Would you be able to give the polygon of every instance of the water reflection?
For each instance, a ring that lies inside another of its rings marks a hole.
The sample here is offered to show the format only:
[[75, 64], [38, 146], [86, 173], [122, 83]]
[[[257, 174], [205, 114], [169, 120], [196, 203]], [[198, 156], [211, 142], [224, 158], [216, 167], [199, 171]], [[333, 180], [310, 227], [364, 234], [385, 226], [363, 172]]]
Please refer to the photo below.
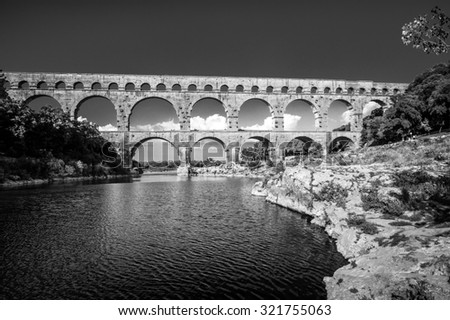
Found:
[[300, 215], [267, 203], [260, 198], [249, 196], [253, 181], [249, 179], [163, 176], [145, 176], [131, 183], [61, 185], [38, 189], [4, 191], [0, 193], [0, 238], [4, 244], [0, 269], [1, 298], [16, 299], [220, 299], [305, 299], [326, 298], [322, 277], [328, 275], [345, 262], [321, 228], [311, 225]]

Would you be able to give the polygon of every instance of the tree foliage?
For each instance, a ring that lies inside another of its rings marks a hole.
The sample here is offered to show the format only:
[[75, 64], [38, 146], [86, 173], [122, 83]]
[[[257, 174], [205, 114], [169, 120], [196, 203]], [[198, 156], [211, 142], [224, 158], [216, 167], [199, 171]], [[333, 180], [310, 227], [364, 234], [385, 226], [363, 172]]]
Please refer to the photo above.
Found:
[[372, 144], [381, 144], [400, 140], [404, 139], [408, 136], [427, 133], [431, 131], [440, 131], [444, 129], [450, 129], [450, 63], [443, 63], [435, 66], [423, 73], [417, 76], [409, 86], [404, 94], [398, 95], [392, 98], [392, 107], [386, 110], [384, 114], [380, 111], [374, 110], [370, 116], [365, 118], [363, 122], [362, 138], [361, 141], [363, 145], [367, 143]]
[[100, 134], [96, 127], [85, 121], [71, 120], [68, 114], [59, 109], [54, 109], [49, 106], [44, 106], [37, 112], [20, 102], [11, 100], [4, 87], [5, 78], [0, 74], [0, 155], [7, 159], [24, 159], [14, 163], [33, 164], [39, 164], [39, 169], [43, 162], [47, 167], [45, 171], [49, 172], [61, 165], [66, 173], [75, 172], [76, 167], [65, 164], [78, 162], [92, 169], [88, 174], [94, 173], [94, 168], [99, 167], [104, 157], [102, 148], [108, 143]]
[[405, 45], [411, 45], [415, 48], [423, 50], [424, 52], [428, 54], [432, 52], [438, 55], [449, 51], [450, 45], [446, 42], [449, 35], [450, 27], [450, 18], [438, 7], [436, 7], [431, 10], [431, 18], [429, 18], [425, 15], [421, 16], [406, 24], [402, 28], [402, 40]]

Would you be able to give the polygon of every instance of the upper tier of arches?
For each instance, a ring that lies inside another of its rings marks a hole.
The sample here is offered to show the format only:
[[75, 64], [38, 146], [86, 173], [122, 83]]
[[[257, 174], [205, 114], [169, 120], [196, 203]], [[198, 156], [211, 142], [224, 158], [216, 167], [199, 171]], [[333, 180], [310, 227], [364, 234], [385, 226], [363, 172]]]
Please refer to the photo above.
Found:
[[175, 76], [149, 76], [127, 75], [85, 74], [23, 73], [4, 73], [8, 81], [7, 85], [12, 89], [27, 90], [76, 90], [133, 91], [137, 92], [146, 91], [200, 92], [216, 92], [221, 94], [236, 93], [267, 94], [288, 94], [305, 95], [312, 94], [341, 95], [360, 95], [381, 96], [394, 95], [405, 91], [407, 84], [399, 83], [390, 83], [367, 81], [330, 80], [320, 79], [296, 79], [262, 78], [214, 77]]

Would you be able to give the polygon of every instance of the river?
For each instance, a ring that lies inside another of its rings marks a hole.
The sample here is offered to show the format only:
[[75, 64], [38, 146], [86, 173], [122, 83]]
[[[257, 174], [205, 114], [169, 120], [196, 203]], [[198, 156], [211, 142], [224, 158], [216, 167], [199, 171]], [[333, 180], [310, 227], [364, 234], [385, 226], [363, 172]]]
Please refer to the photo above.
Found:
[[154, 176], [125, 182], [62, 184], [30, 189], [0, 191], [0, 298], [5, 299], [326, 299], [326, 292], [322, 279], [346, 263], [337, 251], [332, 241], [321, 228], [309, 223], [307, 217], [272, 204], [250, 194], [251, 188], [256, 180], [241, 178]]

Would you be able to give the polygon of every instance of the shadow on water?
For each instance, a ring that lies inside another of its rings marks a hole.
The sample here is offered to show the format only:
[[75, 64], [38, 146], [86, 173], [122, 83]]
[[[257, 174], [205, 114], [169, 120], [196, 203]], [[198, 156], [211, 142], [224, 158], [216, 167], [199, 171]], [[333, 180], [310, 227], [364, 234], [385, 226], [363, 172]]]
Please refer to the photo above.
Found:
[[135, 179], [133, 183], [111, 182], [53, 185], [46, 188], [2, 191], [0, 195], [0, 238], [4, 246], [0, 266], [1, 298], [5, 299], [325, 299], [326, 293], [322, 279], [344, 264], [345, 260], [337, 251], [332, 241], [321, 228], [310, 224], [304, 216], [266, 202], [261, 198], [251, 196], [250, 191], [255, 180], [239, 178], [199, 177], [180, 177], [172, 175], [150, 175]]

